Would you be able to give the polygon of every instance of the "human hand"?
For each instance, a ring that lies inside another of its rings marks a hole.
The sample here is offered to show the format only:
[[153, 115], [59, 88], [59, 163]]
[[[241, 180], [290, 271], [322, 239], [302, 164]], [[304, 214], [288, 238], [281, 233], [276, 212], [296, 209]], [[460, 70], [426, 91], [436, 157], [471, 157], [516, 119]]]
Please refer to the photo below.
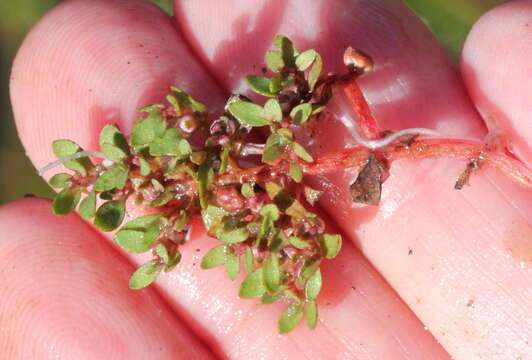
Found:
[[[324, 266], [324, 288], [320, 297], [320, 325], [312, 332], [302, 327], [288, 335], [278, 336], [276, 326], [279, 305], [264, 306], [236, 298], [238, 284], [227, 281], [223, 270], [200, 271], [198, 262], [215, 241], [199, 233], [182, 249], [183, 261], [171, 274], [159, 278], [157, 287], [135, 292], [126, 289], [132, 261], [140, 265], [146, 257], [117, 253], [107, 239], [74, 215], [59, 219], [50, 214], [48, 201], [23, 200], [1, 208], [0, 226], [9, 237], [0, 251], [6, 297], [1, 301], [5, 358], [211, 358], [210, 352], [225, 358], [306, 358], [445, 359], [449, 356], [417, 319], [414, 312], [451, 355], [458, 359], [504, 359], [530, 356], [528, 328], [530, 303], [527, 293], [530, 283], [531, 194], [488, 167], [472, 177], [472, 186], [458, 192], [451, 187], [464, 166], [463, 161], [442, 159], [426, 161], [403, 160], [394, 163], [379, 207], [353, 207], [345, 190], [355, 174], [347, 172], [310, 181], [328, 189], [320, 204], [346, 234], [341, 256]], [[316, 48], [324, 57], [326, 69], [340, 70], [342, 50], [351, 45], [364, 50], [376, 60], [376, 70], [360, 79], [382, 128], [429, 127], [459, 137], [483, 137], [486, 130], [473, 104], [497, 119], [520, 157], [531, 165], [529, 124], [526, 120], [527, 100], [526, 71], [526, 20], [532, 13], [530, 2], [513, 3], [493, 12], [474, 29], [464, 53], [462, 75], [472, 97], [468, 97], [451, 63], [424, 26], [398, 2], [340, 1], [283, 1], [218, 3], [178, 2], [176, 19], [182, 36], [161, 12], [148, 4], [135, 1], [67, 1], [50, 12], [27, 37], [13, 68], [11, 91], [18, 130], [29, 155], [38, 169], [54, 158], [49, 145], [56, 138], [71, 138], [87, 149], [97, 148], [98, 133], [105, 123], [118, 123], [126, 133], [130, 131], [139, 106], [160, 100], [171, 84], [178, 85], [214, 109], [221, 109], [227, 94], [240, 88], [243, 75], [260, 72], [261, 59], [275, 34], [286, 34], [302, 48]], [[333, 118], [316, 128], [314, 152], [340, 148], [353, 142], [344, 124]], [[493, 62], [493, 47], [506, 49]], [[508, 43], [504, 31], [521, 34]], [[513, 67], [500, 66], [511, 59]]]

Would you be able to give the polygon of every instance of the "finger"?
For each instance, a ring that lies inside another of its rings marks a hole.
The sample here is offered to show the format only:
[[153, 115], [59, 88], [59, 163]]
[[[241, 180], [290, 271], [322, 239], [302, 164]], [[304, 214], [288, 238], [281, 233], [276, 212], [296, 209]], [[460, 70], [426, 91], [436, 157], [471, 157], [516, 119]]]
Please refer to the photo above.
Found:
[[[385, 183], [380, 208], [356, 207], [351, 204], [348, 188], [357, 173], [347, 171], [312, 180], [314, 185], [326, 191], [320, 202], [346, 233], [357, 242], [364, 253], [455, 358], [501, 357], [509, 358], [527, 355], [529, 297], [525, 294], [531, 283], [528, 276], [530, 253], [526, 239], [531, 237], [531, 194], [509, 182], [494, 170], [485, 169], [472, 180], [473, 187], [457, 192], [451, 188], [466, 164], [453, 160], [421, 161], [394, 161], [389, 180]], [[228, 89], [240, 89], [231, 72], [237, 69], [235, 63], [226, 62], [222, 53], [230, 51], [244, 73], [253, 71], [253, 65], [262, 63], [262, 55], [274, 34], [281, 33], [293, 38], [302, 49], [312, 47], [325, 54], [326, 61], [335, 53], [338, 60], [346, 45], [353, 45], [372, 55], [377, 63], [375, 72], [364, 76], [363, 86], [378, 120], [387, 127], [412, 127], [414, 119], [434, 119], [433, 128], [444, 129], [451, 127], [461, 136], [481, 135], [483, 131], [473, 130], [478, 121], [446, 57], [435, 49], [435, 41], [415, 18], [397, 2], [354, 2], [348, 9], [343, 2], [308, 3], [302, 2], [255, 3], [240, 16], [232, 10], [246, 5], [242, 3], [220, 9], [210, 6], [212, 12], [220, 14], [220, 20], [201, 26], [194, 14], [205, 13], [210, 10], [196, 2], [177, 2], [176, 7], [183, 29], [203, 55], [204, 63], [209, 64]], [[314, 127], [313, 137], [302, 139], [315, 153], [329, 149], [337, 149], [354, 144], [348, 128], [339, 119], [329, 116]], [[265, 29], [272, 29], [267, 39], [257, 36]], [[340, 66], [333, 60], [327, 63], [327, 70]], [[265, 18], [278, 19], [277, 23], [266, 22]], [[389, 101], [374, 100], [380, 96]], [[337, 115], [342, 116], [341, 110], [335, 109]]]
[[[176, 16], [182, 30], [205, 64], [222, 84], [230, 91], [243, 91], [246, 87], [243, 82], [243, 76], [259, 73], [264, 63], [264, 52], [270, 48], [273, 37], [279, 33], [290, 37], [300, 49], [316, 48], [322, 56], [328, 71], [346, 72], [342, 60], [343, 51], [349, 46], [358, 48], [371, 55], [377, 65], [371, 74], [361, 79], [361, 84], [375, 114], [384, 129], [401, 129], [405, 127], [423, 127], [434, 128], [451, 135], [481, 136], [485, 128], [467, 98], [451, 61], [426, 28], [401, 2], [356, 0], [352, 1], [314, 1], [311, 6], [308, 1], [257, 0], [253, 1], [233, 0], [224, 2], [209, 3], [190, 1], [174, 1]], [[205, 17], [216, 20], [204, 21]]]
[[50, 202], [36, 199], [20, 200], [0, 207], [0, 229], [6, 241], [0, 243], [0, 278], [4, 289], [0, 306], [0, 322], [2, 326], [2, 335], [0, 339], [0, 357], [4, 359], [144, 359], [156, 357], [160, 359], [212, 359], [210, 353], [182, 324], [171, 310], [160, 298], [153, 289], [132, 293], [127, 287], [127, 280], [133, 267], [76, 215], [70, 215], [62, 219], [55, 217], [49, 209]]
[[475, 24], [467, 40], [463, 50], [461, 67], [465, 83], [473, 100], [487, 120], [493, 134], [505, 135], [511, 139], [511, 150], [521, 159], [532, 167], [532, 124], [530, 117], [532, 106], [530, 100], [532, 92], [528, 82], [522, 80], [532, 77], [532, 70], [529, 65], [532, 52], [532, 1], [514, 1], [496, 8], [485, 15]]
[[[61, 5], [46, 17], [28, 37], [19, 54], [13, 71], [12, 90], [16, 117], [23, 140], [34, 163], [40, 166], [52, 159], [51, 153], [39, 154], [57, 137], [73, 138], [85, 148], [94, 148], [96, 135], [103, 123], [110, 121], [103, 116], [97, 118], [101, 123], [93, 128], [88, 125], [97, 122], [86, 115], [94, 107], [110, 107], [121, 114], [133, 114], [130, 108], [144, 102], [139, 100], [143, 94], [155, 94], [166, 89], [168, 80], [174, 82], [206, 103], [216, 105], [219, 92], [215, 88], [207, 86], [211, 81], [194, 66], [181, 41], [174, 35], [174, 44], [165, 18], [135, 2], [117, 1], [70, 1]], [[276, 317], [280, 309], [275, 306], [263, 307], [253, 301], [237, 299], [237, 283], [227, 284], [223, 270], [200, 271], [198, 264], [201, 255], [216, 242], [199, 232], [189, 244], [182, 248], [184, 261], [175, 272], [159, 281], [161, 291], [172, 306], [221, 354], [225, 352], [233, 358], [260, 357], [270, 358], [279, 354], [302, 354], [308, 357], [327, 357], [332, 353], [344, 354], [348, 357], [371, 358], [374, 353], [388, 359], [405, 358], [447, 358], [441, 348], [435, 346], [430, 336], [385, 283], [353, 250], [346, 246], [346, 266], [330, 272], [329, 281], [343, 284], [342, 291], [330, 290], [332, 300], [323, 304], [322, 318], [324, 325], [311, 336], [324, 340], [308, 343], [309, 334], [303, 329], [289, 336], [276, 336]], [[133, 62], [141, 65], [140, 69], [125, 71], [121, 65], [111, 66], [128, 58], [143, 60]], [[45, 58], [50, 53], [61, 53], [61, 66], [31, 59]], [[148, 44], [164, 52], [165, 56], [147, 56], [140, 44]], [[31, 94], [40, 111], [31, 114], [22, 101]], [[38, 136], [32, 130], [33, 119], [49, 121], [46, 129], [41, 128]], [[90, 88], [99, 96], [87, 98], [86, 84], [94, 82], [101, 87]], [[47, 74], [61, 74], [64, 70], [65, 74], [50, 87], [51, 80]], [[68, 33], [72, 40], [50, 37], [49, 28], [57, 35]], [[80, 51], [89, 65], [74, 67], [82, 61], [78, 58]], [[122, 118], [126, 128], [131, 125], [132, 115]], [[358, 292], [345, 286], [355, 282]], [[136, 263], [144, 262], [145, 257], [134, 257]], [[76, 125], [71, 124], [73, 113], [77, 114]], [[108, 29], [99, 35], [92, 29]], [[159, 74], [160, 69], [170, 69], [168, 74]], [[96, 82], [91, 77], [110, 80]], [[136, 46], [125, 46], [132, 40]], [[90, 55], [106, 53], [106, 57]], [[65, 45], [69, 46], [70, 51], [62, 50]], [[153, 78], [144, 76], [147, 70]], [[165, 42], [160, 42], [162, 32]]]
[[215, 109], [221, 105], [221, 92], [190, 54], [185, 44], [179, 38], [169, 18], [150, 2], [117, 0], [111, 1], [96, 0], [88, 2], [74, 1], [59, 6], [46, 15], [29, 34], [20, 49], [13, 65], [10, 92], [19, 135], [32, 162], [39, 168], [54, 159], [50, 144], [55, 139], [70, 138], [86, 149], [98, 149], [98, 134], [105, 124], [116, 123], [124, 132], [129, 133], [133, 123], [139, 114], [137, 109], [147, 104], [162, 101], [169, 90], [169, 86], [178, 83], [186, 91], [208, 103]]

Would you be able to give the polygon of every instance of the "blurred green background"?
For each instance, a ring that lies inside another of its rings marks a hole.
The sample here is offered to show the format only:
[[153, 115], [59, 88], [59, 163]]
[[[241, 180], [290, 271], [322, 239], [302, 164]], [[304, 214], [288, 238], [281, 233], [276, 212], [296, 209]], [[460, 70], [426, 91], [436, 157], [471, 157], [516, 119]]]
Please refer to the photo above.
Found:
[[[25, 35], [44, 13], [59, 2], [59, 0], [0, 0], [0, 67], [0, 196], [0, 204], [23, 196], [30, 193], [40, 196], [51, 197], [52, 192], [46, 184], [37, 176], [36, 171], [25, 155], [24, 151], [18, 139], [13, 119], [8, 90], [10, 68], [17, 51]], [[456, 60], [458, 56], [464, 40], [472, 24], [486, 11], [492, 7], [508, 0], [404, 0], [416, 12], [438, 37]], [[152, 0], [168, 12], [171, 12], [171, 0]]]

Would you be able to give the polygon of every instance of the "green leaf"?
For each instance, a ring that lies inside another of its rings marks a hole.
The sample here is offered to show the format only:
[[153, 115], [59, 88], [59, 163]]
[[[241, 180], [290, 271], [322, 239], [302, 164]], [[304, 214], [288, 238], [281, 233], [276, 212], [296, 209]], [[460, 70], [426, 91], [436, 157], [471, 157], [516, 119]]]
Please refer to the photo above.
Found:
[[270, 77], [269, 89], [270, 93], [274, 94], [277, 96], [280, 91], [281, 91], [283, 86], [283, 82], [281, 78], [279, 77], [272, 77], [271, 79]]
[[320, 240], [321, 248], [323, 254], [325, 258], [330, 259], [336, 257], [339, 252], [341, 248], [342, 240], [341, 236], [337, 234], [336, 235], [328, 234], [323, 234]]
[[226, 263], [226, 271], [228, 276], [230, 280], [235, 280], [238, 275], [240, 267], [240, 257], [237, 255], [232, 254], [228, 252], [227, 254]]
[[281, 298], [282, 293], [269, 294], [271, 293], [266, 293], [262, 296], [261, 301], [261, 303], [264, 304], [269, 304], [273, 303]]
[[265, 62], [268, 68], [273, 72], [277, 73], [281, 71], [285, 64], [279, 52], [270, 50], [266, 52], [265, 58]]
[[220, 159], [220, 167], [218, 172], [221, 174], [225, 173], [227, 169], [229, 158], [230, 149], [230, 145], [229, 144], [225, 144], [223, 147], [222, 154], [221, 152]]
[[302, 269], [301, 270], [299, 276], [299, 280], [303, 283], [301, 284], [306, 284], [307, 280], [318, 270], [321, 262], [315, 259], [307, 259], [304, 264]]
[[267, 204], [262, 207], [260, 211], [260, 215], [264, 217], [267, 217], [273, 221], [274, 221], [278, 220], [280, 215], [278, 207], [274, 204]]
[[208, 205], [206, 209], [202, 210], [202, 219], [205, 226], [209, 232], [215, 228], [221, 226], [221, 222], [224, 216], [228, 214], [223, 208], [212, 206], [214, 205]]
[[221, 228], [216, 231], [216, 236], [218, 240], [224, 243], [239, 243], [245, 241], [249, 236], [249, 231], [244, 227], [240, 227], [242, 228], [238, 228], [231, 230], [227, 231]]
[[65, 215], [69, 213], [75, 209], [81, 197], [81, 188], [65, 188], [60, 192], [56, 195], [52, 203], [52, 211], [57, 215]]
[[294, 46], [290, 39], [282, 35], [277, 35], [274, 39], [274, 46], [280, 50], [283, 61], [287, 66], [291, 66], [295, 65], [295, 59], [297, 55], [297, 51]]
[[247, 274], [250, 274], [253, 270], [254, 256], [251, 247], [247, 247], [246, 249], [245, 256], [245, 270]]
[[290, 244], [298, 249], [304, 249], [310, 247], [311, 245], [310, 243], [298, 237], [294, 236], [290, 236], [289, 239]]
[[302, 318], [303, 313], [302, 306], [298, 304], [294, 304], [287, 307], [282, 314], [278, 324], [280, 333], [283, 334], [287, 333], [293, 330], [300, 322]]
[[106, 231], [110, 231], [116, 229], [122, 223], [125, 213], [125, 200], [112, 200], [105, 203], [99, 207], [96, 213], [94, 223], [96, 227], [102, 230]]
[[287, 240], [286, 236], [282, 230], [279, 230], [275, 232], [273, 236], [269, 237], [268, 247], [270, 251], [275, 252], [277, 252], [281, 250], [286, 244]]
[[271, 85], [271, 78], [262, 76], [248, 75], [250, 76], [246, 76], [245, 80], [251, 90], [263, 96], [272, 97], [276, 96], [276, 92], [272, 92], [270, 89]]
[[176, 249], [176, 251], [169, 259], [164, 269], [165, 272], [169, 272], [175, 268], [181, 260], [182, 256], [182, 254], [178, 251]]
[[[60, 158], [77, 153], [83, 151], [83, 149], [73, 141], [66, 139], [61, 139], [53, 142], [52, 147], [54, 154], [59, 158]], [[66, 167], [72, 170], [79, 172], [82, 176], [86, 176], [88, 170], [94, 167], [94, 166], [88, 157], [81, 157], [83, 158], [74, 159], [66, 161], [62, 164]]]
[[155, 251], [156, 255], [160, 257], [162, 261], [166, 264], [169, 262], [169, 256], [167, 248], [162, 244], [158, 244], [155, 249]]
[[322, 278], [320, 269], [318, 268], [314, 273], [307, 281], [305, 288], [305, 296], [307, 300], [315, 300], [317, 297], [321, 289], [322, 283]]
[[179, 130], [174, 128], [169, 128], [171, 129], [166, 130], [163, 136], [154, 140], [150, 145], [149, 148], [150, 155], [155, 156], [167, 155], [176, 156], [180, 160], [191, 154], [192, 150], [187, 140], [183, 138]]
[[298, 183], [302, 181], [303, 175], [300, 165], [296, 162], [292, 162], [289, 169], [289, 172], [292, 178]]
[[312, 330], [316, 328], [318, 317], [318, 310], [316, 302], [313, 300], [307, 303], [306, 308], [306, 319], [308, 327]]
[[308, 120], [310, 115], [312, 111], [312, 105], [309, 103], [302, 103], [293, 108], [290, 113], [290, 117], [294, 120], [293, 121], [296, 125], [300, 125], [304, 123]]
[[127, 181], [128, 175], [129, 174], [128, 170], [123, 168], [120, 166], [116, 166], [101, 174], [98, 178], [95, 183], [94, 188], [97, 192], [101, 192], [116, 189], [123, 189]]
[[322, 59], [320, 55], [316, 53], [315, 61], [314, 62], [308, 74], [308, 78], [307, 80], [311, 91], [313, 91], [321, 73], [323, 65]]
[[275, 160], [282, 156], [286, 150], [286, 147], [288, 143], [287, 139], [283, 136], [274, 133], [269, 136], [266, 142], [264, 152], [262, 156], [262, 162], [270, 162]]
[[281, 122], [283, 117], [282, 110], [280, 106], [279, 101], [276, 99], [270, 99], [265, 103], [264, 108], [264, 110], [266, 118], [271, 122]]
[[303, 146], [296, 142], [293, 142], [292, 146], [294, 151], [298, 157], [299, 157], [305, 161], [307, 162], [311, 162], [313, 161], [313, 157], [307, 152]]
[[62, 188], [70, 186], [72, 183], [72, 177], [70, 174], [64, 173], [60, 173], [55, 175], [49, 180], [49, 183], [52, 187], [57, 188]]
[[263, 270], [263, 274], [265, 285], [268, 291], [274, 294], [278, 289], [280, 285], [280, 281], [281, 273], [279, 261], [277, 254], [272, 252], [268, 257], [264, 263]]
[[162, 137], [166, 129], [166, 121], [161, 117], [160, 110], [165, 107], [160, 104], [154, 104], [142, 108], [140, 111], [144, 112], [148, 112], [148, 116], [144, 118], [139, 119], [134, 126], [130, 140], [131, 144], [136, 148], [140, 148], [145, 145], [149, 144], [156, 139]]
[[153, 215], [145, 215], [132, 220], [125, 224], [115, 235], [114, 240], [123, 248], [128, 251], [136, 253], [142, 253], [151, 249], [153, 244], [160, 234], [162, 218], [160, 214], [155, 214]]
[[80, 216], [87, 220], [92, 218], [95, 214], [96, 210], [96, 194], [95, 190], [92, 190], [86, 198], [81, 201], [79, 208], [79, 212]]
[[208, 269], [220, 266], [226, 264], [227, 259], [228, 247], [227, 245], [218, 245], [207, 252], [203, 258], [200, 265], [202, 269]]
[[150, 202], [148, 206], [153, 208], [165, 205], [166, 204], [170, 201], [175, 198], [176, 192], [175, 190], [168, 189], [161, 193], [156, 199], [151, 202]]
[[129, 146], [125, 138], [116, 126], [112, 125], [106, 125], [100, 132], [99, 142], [100, 148], [107, 158], [115, 162], [119, 162], [129, 155]]
[[295, 63], [297, 67], [300, 71], [305, 71], [312, 63], [315, 59], [316, 57], [316, 51], [312, 49], [309, 49], [298, 55], [295, 61]]
[[214, 171], [211, 163], [208, 161], [199, 166], [197, 177], [199, 194], [200, 205], [203, 210], [208, 206], [207, 191], [208, 187], [212, 181], [214, 175]]
[[141, 175], [146, 176], [147, 176], [150, 174], [151, 170], [151, 168], [148, 162], [144, 158], [140, 157], [139, 156], [140, 167], [140, 171]]
[[153, 260], [147, 263], [146, 263], [134, 272], [129, 281], [129, 287], [136, 290], [143, 288], [151, 284], [157, 277], [160, 273], [163, 267], [163, 264], [156, 260]]
[[158, 179], [152, 178], [150, 182], [151, 182], [152, 185], [154, 190], [160, 192], [165, 191], [165, 190], [164, 186], [157, 180]]
[[244, 101], [238, 101], [230, 104], [228, 108], [232, 115], [239, 121], [243, 123], [254, 127], [258, 127], [268, 125], [268, 121], [265, 116], [264, 111], [262, 107], [253, 103]]
[[244, 298], [257, 298], [262, 296], [266, 291], [263, 278], [263, 269], [259, 268], [254, 271], [245, 278], [240, 287], [239, 292], [239, 297]]
[[193, 98], [191, 96], [181, 89], [174, 86], [172, 86], [171, 89], [172, 90], [174, 95], [180, 103], [181, 103], [188, 106], [195, 112], [203, 113], [207, 112], [207, 107]]
[[255, 193], [252, 185], [248, 183], [244, 183], [241, 187], [241, 193], [247, 198], [249, 198], [255, 196]]

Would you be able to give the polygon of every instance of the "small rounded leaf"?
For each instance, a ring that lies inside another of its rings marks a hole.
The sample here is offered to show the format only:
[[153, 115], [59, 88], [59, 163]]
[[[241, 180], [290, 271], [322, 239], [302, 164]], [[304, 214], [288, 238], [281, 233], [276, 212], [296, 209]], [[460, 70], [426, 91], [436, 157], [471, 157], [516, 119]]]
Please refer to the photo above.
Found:
[[[248, 75], [250, 76], [246, 76], [245, 80], [251, 90], [263, 96], [272, 97], [276, 95], [276, 92], [272, 91], [272, 86], [271, 82], [272, 80], [271, 78], [262, 76]], [[273, 88], [274, 89], [277, 87], [275, 85]], [[281, 88], [277, 86], [278, 90]], [[280, 86], [280, 80], [279, 83]]]
[[52, 211], [57, 215], [65, 215], [69, 213], [75, 209], [81, 197], [81, 190], [78, 188], [66, 188], [56, 195], [52, 203]]
[[315, 60], [316, 56], [316, 51], [312, 49], [309, 49], [298, 55], [295, 61], [296, 66], [297, 66], [300, 71], [305, 71], [312, 63]]
[[107, 125], [100, 131], [99, 143], [101, 151], [105, 154], [107, 158], [115, 162], [119, 162], [129, 155], [129, 146], [125, 138], [116, 126], [112, 125]]
[[254, 127], [258, 127], [268, 125], [268, 122], [265, 116], [263, 108], [260, 106], [249, 102], [243, 101], [236, 101], [238, 102], [231, 103], [228, 107], [229, 110], [234, 117], [241, 122], [249, 125]]
[[56, 188], [63, 188], [71, 185], [71, 181], [72, 177], [70, 174], [64, 173], [60, 173], [55, 175], [49, 180], [49, 184], [53, 187]]
[[159, 261], [153, 260], [147, 263], [146, 263], [139, 268], [135, 272], [131, 277], [129, 281], [129, 288], [137, 290], [143, 288], [151, 284], [155, 280], [162, 270], [163, 266]]
[[167, 248], [162, 244], [158, 244], [155, 249], [155, 253], [160, 257], [162, 261], [166, 264], [169, 262], [169, 256]]
[[96, 193], [93, 189], [86, 198], [81, 201], [79, 208], [79, 212], [80, 216], [87, 220], [91, 218], [95, 215], [96, 209]]
[[279, 333], [283, 334], [287, 333], [293, 330], [300, 322], [302, 318], [303, 312], [302, 306], [299, 304], [295, 304], [287, 307], [282, 314], [279, 320]]
[[262, 297], [266, 290], [264, 285], [263, 274], [263, 269], [259, 268], [247, 276], [242, 283], [239, 292], [239, 297], [244, 298], [255, 298]]
[[154, 215], [145, 215], [130, 221], [121, 228], [116, 234], [114, 240], [123, 248], [128, 251], [136, 253], [142, 253], [151, 249], [153, 244], [160, 234], [161, 217], [158, 213]]
[[307, 303], [306, 308], [306, 319], [308, 327], [312, 330], [316, 328], [318, 317], [318, 308], [316, 302], [313, 300]]
[[226, 271], [230, 280], [235, 280], [238, 275], [240, 268], [240, 256], [231, 254], [228, 251], [226, 261]]
[[274, 294], [278, 289], [280, 285], [280, 281], [281, 273], [279, 261], [277, 254], [272, 252], [266, 260], [263, 269], [263, 273], [265, 285], [268, 291]]
[[[55, 140], [52, 144], [52, 148], [55, 155], [60, 158], [77, 153], [83, 151], [83, 150], [79, 145], [72, 141], [67, 139], [61, 139]], [[86, 176], [88, 170], [94, 166], [88, 157], [81, 157], [83, 158], [74, 159], [66, 161], [62, 164], [66, 167], [72, 170], [79, 172], [81, 175]]]
[[290, 244], [298, 249], [304, 249], [310, 247], [311, 245], [310, 243], [300, 238], [295, 236], [291, 236], [290, 238], [289, 236], [289, 242]]
[[270, 50], [266, 52], [265, 58], [265, 62], [268, 68], [273, 72], [280, 72], [285, 65], [280, 53], [277, 51], [274, 51]]
[[293, 108], [291, 112], [290, 111], [290, 116], [293, 120], [293, 121], [296, 125], [300, 125], [306, 122], [309, 118], [312, 112], [312, 105], [309, 103], [302, 103], [304, 104], [300, 104]]
[[317, 297], [321, 289], [322, 283], [322, 278], [320, 270], [321, 269], [317, 269], [314, 273], [307, 281], [305, 289], [305, 296], [307, 300], [315, 300]]
[[296, 142], [294, 142], [292, 146], [293, 146], [293, 149], [297, 156], [307, 162], [311, 162], [313, 161], [313, 157], [309, 154], [303, 146]]
[[266, 118], [271, 121], [280, 122], [282, 121], [282, 110], [279, 103], [277, 99], [270, 99], [265, 103], [264, 107], [264, 110]]
[[244, 227], [227, 231], [220, 229], [216, 232], [216, 236], [221, 242], [226, 243], [239, 243], [245, 241], [249, 236], [249, 231]]
[[342, 242], [342, 239], [340, 235], [323, 234], [320, 241], [321, 247], [322, 252], [325, 258], [330, 259], [336, 257], [340, 250]]
[[298, 162], [294, 162], [292, 163], [291, 164], [289, 170], [290, 175], [293, 179], [295, 181], [298, 183], [302, 181], [303, 175], [301, 167]]
[[102, 230], [106, 231], [110, 231], [116, 229], [122, 223], [125, 213], [125, 200], [113, 200], [105, 203], [99, 207], [96, 213], [94, 223], [96, 227]]
[[203, 258], [201, 262], [201, 269], [208, 269], [223, 265], [226, 263], [227, 255], [227, 245], [218, 245], [207, 252]]

